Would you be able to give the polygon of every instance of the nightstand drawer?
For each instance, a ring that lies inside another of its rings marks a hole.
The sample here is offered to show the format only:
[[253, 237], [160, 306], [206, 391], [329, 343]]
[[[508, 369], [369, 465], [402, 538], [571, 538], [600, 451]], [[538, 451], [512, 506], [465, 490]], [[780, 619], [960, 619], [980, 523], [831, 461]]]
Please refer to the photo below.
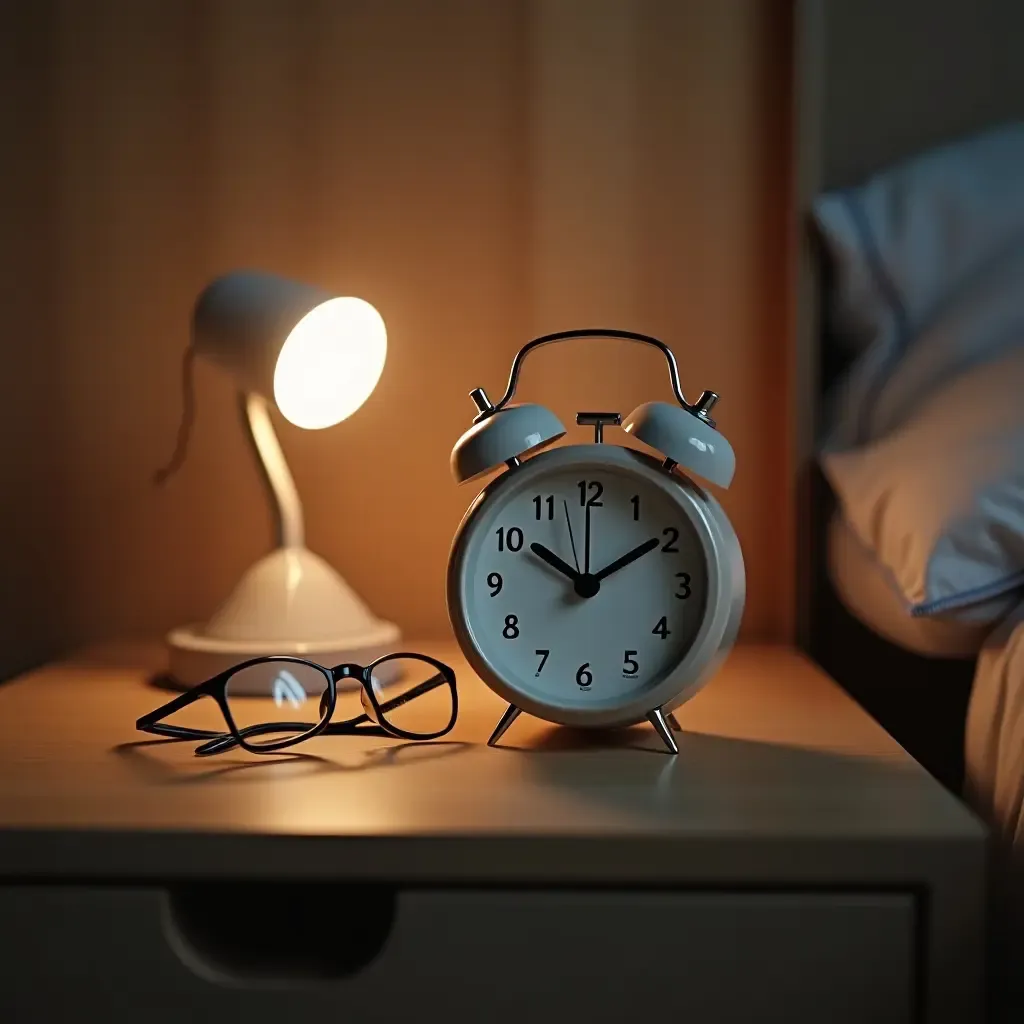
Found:
[[869, 894], [477, 889], [376, 889], [305, 885], [290, 887], [226, 884], [207, 889], [41, 886], [0, 888], [0, 1018], [6, 1022], [108, 1020], [216, 1022], [411, 1021], [427, 1018], [472, 1022], [674, 1020], [722, 1024], [756, 1021], [904, 1024], [912, 1019], [914, 963], [914, 902], [909, 894]]

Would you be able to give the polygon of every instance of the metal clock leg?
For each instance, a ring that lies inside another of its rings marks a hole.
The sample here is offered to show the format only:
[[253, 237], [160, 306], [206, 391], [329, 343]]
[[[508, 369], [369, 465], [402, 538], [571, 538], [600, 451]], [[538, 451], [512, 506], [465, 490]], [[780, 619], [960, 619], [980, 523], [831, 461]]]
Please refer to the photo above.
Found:
[[507, 730], [521, 713], [519, 708], [510, 703], [491, 735], [488, 741], [488, 746], [495, 746]]
[[673, 711], [665, 716], [668, 723], [673, 730], [678, 732], [682, 732], [681, 726], [676, 717]]
[[657, 708], [648, 713], [648, 719], [652, 724], [670, 753], [674, 755], [678, 754], [678, 747], [672, 734], [663, 712], [661, 708]]

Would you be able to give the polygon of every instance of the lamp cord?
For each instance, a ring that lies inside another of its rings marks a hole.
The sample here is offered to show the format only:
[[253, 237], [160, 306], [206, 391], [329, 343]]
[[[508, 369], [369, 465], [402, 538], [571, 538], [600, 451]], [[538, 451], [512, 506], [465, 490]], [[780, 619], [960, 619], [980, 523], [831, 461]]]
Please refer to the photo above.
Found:
[[173, 452], [167, 463], [153, 475], [153, 485], [161, 486], [180, 469], [185, 460], [195, 417], [195, 394], [193, 369], [196, 352], [191, 343], [184, 352], [181, 369], [182, 411]]

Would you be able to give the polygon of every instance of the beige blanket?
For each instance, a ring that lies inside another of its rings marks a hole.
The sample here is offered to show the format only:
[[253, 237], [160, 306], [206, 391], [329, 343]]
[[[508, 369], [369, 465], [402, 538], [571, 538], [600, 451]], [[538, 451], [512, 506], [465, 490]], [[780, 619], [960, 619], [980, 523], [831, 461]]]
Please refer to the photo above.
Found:
[[990, 916], [992, 925], [990, 959], [993, 966], [992, 990], [1000, 1020], [1024, 1022], [1024, 605], [1020, 605], [987, 639], [979, 657], [968, 713], [966, 740], [966, 798], [992, 830], [992, 875]]

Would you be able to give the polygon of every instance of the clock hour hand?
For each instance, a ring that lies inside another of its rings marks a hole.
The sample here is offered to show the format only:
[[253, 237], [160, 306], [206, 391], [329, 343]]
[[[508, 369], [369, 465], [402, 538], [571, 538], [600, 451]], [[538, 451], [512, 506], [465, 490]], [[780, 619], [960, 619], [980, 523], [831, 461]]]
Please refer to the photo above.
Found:
[[601, 581], [658, 547], [660, 542], [656, 537], [651, 539], [637, 546], [612, 562], [595, 574], [595, 580]]
[[541, 544], [535, 542], [530, 545], [532, 551], [545, 562], [575, 583], [580, 576], [575, 569], [549, 549]]

